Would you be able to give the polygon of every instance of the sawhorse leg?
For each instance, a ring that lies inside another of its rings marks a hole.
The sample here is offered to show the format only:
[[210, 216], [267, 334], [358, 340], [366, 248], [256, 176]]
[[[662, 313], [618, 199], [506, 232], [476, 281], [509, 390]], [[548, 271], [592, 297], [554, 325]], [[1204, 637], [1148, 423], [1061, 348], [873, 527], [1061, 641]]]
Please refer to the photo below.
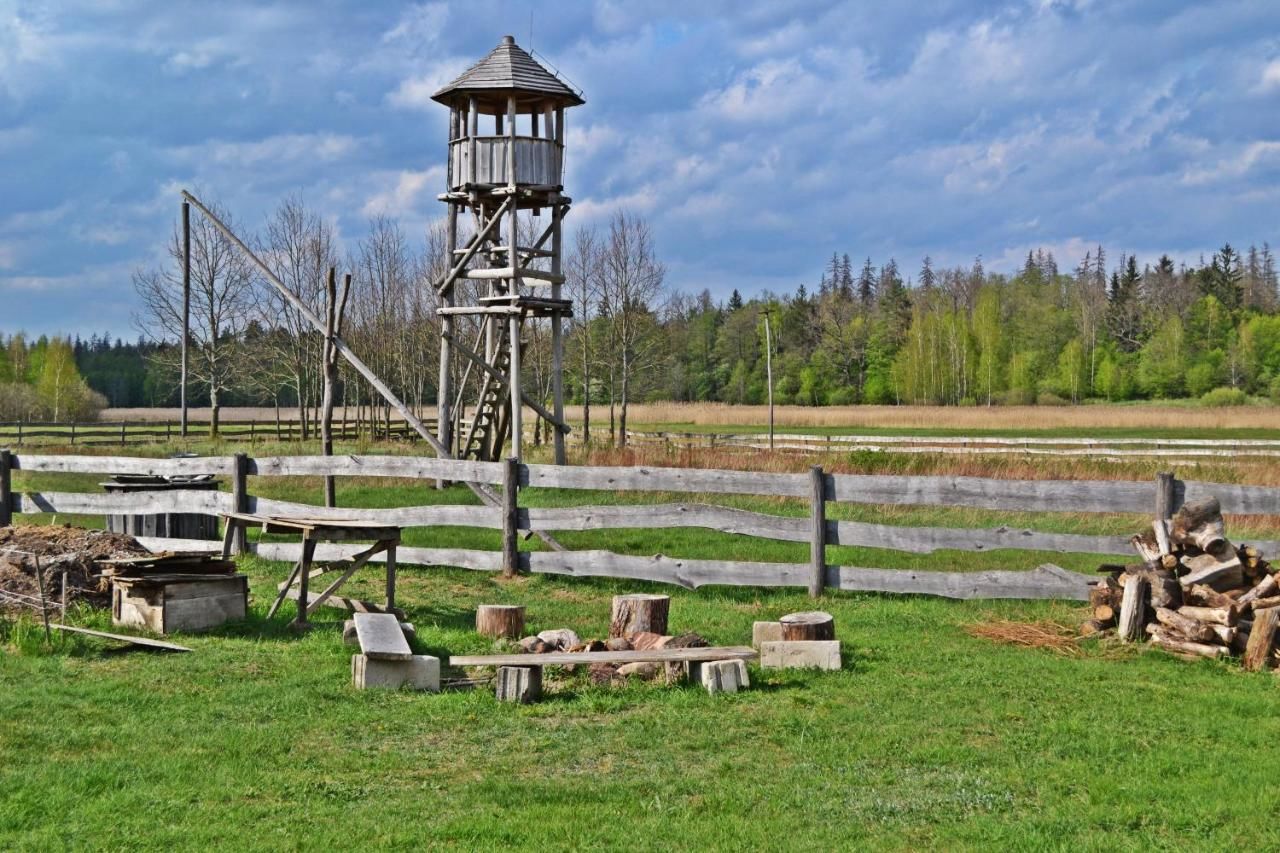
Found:
[[222, 559], [225, 560], [229, 559], [232, 553], [232, 548], [236, 527], [240, 522], [234, 519], [228, 518], [225, 521], [225, 526], [222, 549]]
[[386, 543], [386, 612], [394, 612], [395, 605], [396, 577], [397, 568], [396, 559], [398, 540], [393, 540]]
[[307, 533], [303, 536], [301, 557], [299, 563], [299, 585], [298, 614], [294, 624], [305, 625], [308, 620], [307, 612], [309, 577], [317, 542], [311, 534]]

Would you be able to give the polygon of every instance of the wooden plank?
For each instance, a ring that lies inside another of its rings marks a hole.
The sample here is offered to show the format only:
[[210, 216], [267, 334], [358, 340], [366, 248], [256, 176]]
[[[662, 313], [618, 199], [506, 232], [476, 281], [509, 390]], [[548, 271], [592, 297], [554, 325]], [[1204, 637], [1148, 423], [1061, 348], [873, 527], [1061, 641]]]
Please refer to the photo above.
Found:
[[412, 651], [396, 616], [390, 614], [356, 613], [354, 619], [357, 636], [362, 651], [367, 657], [375, 659], [407, 661], [412, 659]]
[[913, 527], [846, 521], [828, 521], [829, 544], [870, 547], [925, 554], [941, 550], [987, 551], [1009, 549], [1117, 555], [1132, 553], [1130, 537], [1053, 533], [1004, 527], [981, 529], [922, 527]]
[[1154, 493], [1152, 484], [1126, 481], [1007, 480], [987, 478], [947, 476], [832, 475], [834, 500], [870, 504], [907, 505], [936, 505], [1024, 511], [1089, 512], [1150, 512]]
[[622, 555], [600, 550], [552, 553], [544, 552], [521, 553], [522, 564], [526, 562], [531, 572], [579, 577], [604, 577], [670, 583], [689, 589], [715, 584], [742, 586], [808, 587], [811, 569], [807, 563], [774, 563], [702, 560], [687, 560], [660, 555], [652, 556]]
[[234, 457], [197, 457], [173, 459], [153, 459], [133, 457], [68, 455], [35, 455], [22, 454], [14, 456], [14, 469], [35, 472], [96, 473], [165, 476], [228, 475], [233, 473]]
[[1185, 481], [1183, 499], [1178, 503], [1193, 503], [1212, 497], [1218, 497], [1223, 513], [1249, 515], [1266, 515], [1280, 513], [1280, 488], [1271, 487], [1189, 481]]
[[603, 663], [620, 664], [635, 662], [650, 662], [671, 663], [734, 659], [743, 660], [754, 660], [758, 655], [755, 650], [747, 647], [704, 647], [700, 648], [660, 649], [645, 651], [557, 652], [538, 654], [457, 655], [449, 657], [449, 666], [537, 666]]
[[192, 652], [190, 648], [171, 643], [136, 636], [122, 635], [55, 623], [50, 623], [49, 627], [57, 630], [119, 641], [142, 646], [180, 652]]
[[1097, 578], [1070, 572], [1046, 563], [1033, 571], [940, 572], [874, 569], [847, 567], [828, 567], [828, 586], [842, 590], [910, 594], [925, 594], [958, 599], [989, 598], [1088, 600], [1089, 584]]
[[588, 506], [552, 508], [529, 508], [520, 510], [520, 526], [525, 529], [532, 527], [548, 530], [572, 530], [702, 527], [728, 533], [797, 542], [809, 542], [809, 519], [777, 516], [713, 505], [693, 503], [671, 504]]
[[200, 490], [175, 489], [158, 492], [94, 493], [49, 492], [25, 493], [15, 496], [15, 510], [22, 514], [54, 513], [105, 514], [134, 514], [139, 515], [181, 513], [200, 513], [214, 515], [226, 512], [232, 508], [232, 496], [228, 493]]
[[361, 476], [419, 479], [441, 479], [491, 484], [501, 484], [502, 471], [500, 463], [404, 456], [369, 456], [350, 455], [329, 457], [319, 456], [265, 457], [250, 461], [250, 474], [279, 476], [308, 475]]
[[665, 491], [687, 493], [730, 493], [808, 497], [810, 491], [809, 474], [783, 474], [728, 470], [651, 467], [626, 467], [522, 465], [520, 486], [617, 491]]

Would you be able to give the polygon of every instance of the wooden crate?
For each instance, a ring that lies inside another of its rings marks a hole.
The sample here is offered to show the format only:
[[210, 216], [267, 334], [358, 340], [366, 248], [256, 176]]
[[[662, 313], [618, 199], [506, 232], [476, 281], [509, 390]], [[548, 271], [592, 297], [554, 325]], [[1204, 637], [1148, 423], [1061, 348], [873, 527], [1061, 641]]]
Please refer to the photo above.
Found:
[[114, 625], [146, 628], [160, 634], [206, 630], [228, 622], [245, 618], [247, 610], [248, 588], [247, 575], [204, 576], [198, 579], [154, 577], [132, 578], [115, 578], [112, 582], [112, 616]]

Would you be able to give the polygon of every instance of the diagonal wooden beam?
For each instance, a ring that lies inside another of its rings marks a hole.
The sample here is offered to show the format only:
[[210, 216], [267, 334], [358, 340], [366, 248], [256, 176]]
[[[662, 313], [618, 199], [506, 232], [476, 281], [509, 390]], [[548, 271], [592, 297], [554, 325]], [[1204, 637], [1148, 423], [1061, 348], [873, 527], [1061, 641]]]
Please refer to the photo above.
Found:
[[308, 616], [331, 596], [362, 567], [367, 564], [370, 558], [376, 554], [387, 550], [390, 544], [386, 541], [378, 541], [370, 548], [351, 557], [352, 563], [343, 573], [318, 596], [307, 603], [307, 612]]
[[[442, 336], [458, 348], [459, 352], [499, 382], [505, 384], [509, 382], [507, 375], [496, 369], [463, 343], [442, 332]], [[553, 414], [526, 393], [522, 392], [521, 397], [524, 403], [530, 406], [535, 412], [562, 432], [568, 433], [572, 430], [567, 424], [555, 418]]]
[[436, 289], [439, 295], [443, 295], [446, 291], [455, 281], [475, 255], [481, 244], [487, 240], [490, 233], [500, 222], [502, 217], [513, 202], [515, 197], [508, 197], [502, 203], [482, 229], [474, 235], [461, 259], [454, 265]]

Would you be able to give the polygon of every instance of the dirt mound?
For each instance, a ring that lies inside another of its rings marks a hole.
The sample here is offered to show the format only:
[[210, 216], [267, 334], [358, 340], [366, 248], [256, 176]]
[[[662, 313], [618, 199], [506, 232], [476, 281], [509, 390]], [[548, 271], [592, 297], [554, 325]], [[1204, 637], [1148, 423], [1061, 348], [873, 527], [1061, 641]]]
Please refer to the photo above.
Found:
[[22, 609], [22, 602], [33, 604], [39, 601], [39, 582], [36, 576], [36, 560], [38, 556], [46, 594], [51, 603], [60, 597], [62, 572], [66, 572], [68, 602], [83, 601], [93, 606], [104, 607], [109, 605], [109, 590], [103, 582], [100, 568], [94, 563], [95, 559], [145, 554], [149, 552], [128, 535], [65, 526], [24, 526], [0, 528], [0, 610]]

